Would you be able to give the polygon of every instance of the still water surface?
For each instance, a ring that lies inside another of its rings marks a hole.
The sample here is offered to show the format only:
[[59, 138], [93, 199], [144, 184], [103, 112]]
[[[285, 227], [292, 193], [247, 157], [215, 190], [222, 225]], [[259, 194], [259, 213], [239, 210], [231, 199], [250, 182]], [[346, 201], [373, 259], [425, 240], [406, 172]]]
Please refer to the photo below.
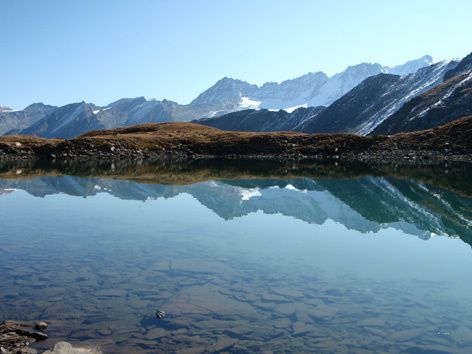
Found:
[[[108, 173], [95, 169], [79, 173], [57, 169], [30, 170], [10, 165], [0, 169], [0, 319], [50, 320], [49, 341], [38, 344], [43, 349], [60, 340], [99, 346], [105, 353], [208, 352], [253, 353], [261, 352], [381, 353], [471, 353], [472, 346], [472, 202], [466, 167], [455, 174], [444, 166], [434, 171], [409, 169], [407, 173], [363, 173], [345, 178], [342, 171], [291, 175], [261, 176], [260, 169], [256, 174], [227, 172], [223, 179], [205, 170], [173, 169], [169, 172], [162, 168], [143, 181], [133, 175], [116, 172]], [[153, 317], [157, 308], [168, 314], [162, 321]]]

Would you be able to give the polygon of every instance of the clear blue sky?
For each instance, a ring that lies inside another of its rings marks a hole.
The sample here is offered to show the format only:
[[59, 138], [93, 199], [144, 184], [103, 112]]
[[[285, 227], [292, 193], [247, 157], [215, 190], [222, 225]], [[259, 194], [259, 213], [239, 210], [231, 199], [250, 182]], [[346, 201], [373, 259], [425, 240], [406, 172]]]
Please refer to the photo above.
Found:
[[429, 0], [354, 0], [161, 0], [75, 0], [0, 0], [0, 104], [19, 109], [32, 102], [43, 102], [58, 105], [84, 100], [98, 104], [105, 104], [122, 97], [146, 96], [159, 99], [166, 98], [186, 103], [223, 76], [238, 78], [258, 84], [268, 81], [280, 81], [318, 70], [332, 74], [359, 62], [378, 62], [385, 65], [393, 65], [427, 54], [439, 59], [462, 57], [472, 51], [472, 0], [441, 1]]

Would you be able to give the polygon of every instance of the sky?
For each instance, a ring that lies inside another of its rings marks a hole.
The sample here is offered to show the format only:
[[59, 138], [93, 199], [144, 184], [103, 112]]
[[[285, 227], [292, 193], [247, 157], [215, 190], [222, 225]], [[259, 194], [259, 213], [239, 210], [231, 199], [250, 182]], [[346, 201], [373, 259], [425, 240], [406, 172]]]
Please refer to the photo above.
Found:
[[186, 104], [222, 77], [231, 77], [258, 84], [270, 81], [278, 82], [315, 71], [323, 71], [329, 75], [342, 71], [348, 66], [364, 62], [375, 62], [392, 66], [428, 54], [437, 60], [460, 58], [472, 51], [471, 1], [401, 0], [284, 0], [82, 0], [78, 1], [50, 0], [0, 0], [0, 104], [19, 109], [33, 102], [42, 102], [55, 105], [84, 101], [104, 105], [123, 97], [165, 98]]

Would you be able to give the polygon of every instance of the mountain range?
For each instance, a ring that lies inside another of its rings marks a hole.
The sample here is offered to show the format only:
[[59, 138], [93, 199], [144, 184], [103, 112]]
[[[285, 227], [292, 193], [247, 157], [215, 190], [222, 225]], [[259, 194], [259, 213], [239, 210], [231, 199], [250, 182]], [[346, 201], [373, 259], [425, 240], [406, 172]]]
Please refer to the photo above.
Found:
[[443, 61], [435, 63], [429, 55], [398, 66], [390, 67], [365, 63], [349, 67], [344, 71], [329, 77], [321, 72], [309, 73], [300, 77], [278, 83], [271, 82], [258, 86], [243, 81], [224, 77], [188, 104], [183, 105], [173, 101], [149, 99], [142, 97], [121, 99], [105, 106], [98, 106], [92, 103], [80, 102], [58, 107], [37, 103], [18, 111], [2, 106], [0, 110], [0, 133], [5, 135], [22, 134], [46, 137], [72, 138], [92, 130], [109, 129], [139, 124], [178, 121], [190, 121], [225, 130], [262, 132], [285, 131], [295, 131], [311, 133], [352, 133], [360, 135], [391, 134], [430, 128], [472, 114], [471, 92], [472, 53], [459, 61]]

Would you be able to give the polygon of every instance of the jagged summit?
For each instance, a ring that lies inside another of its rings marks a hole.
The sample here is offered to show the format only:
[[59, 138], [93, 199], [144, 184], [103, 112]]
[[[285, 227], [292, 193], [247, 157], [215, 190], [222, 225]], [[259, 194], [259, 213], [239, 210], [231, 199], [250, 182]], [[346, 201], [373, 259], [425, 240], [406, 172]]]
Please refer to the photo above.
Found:
[[392, 68], [389, 68], [389, 73], [402, 76], [410, 74], [415, 72], [421, 68], [434, 64], [434, 61], [431, 55], [425, 55], [425, 56], [412, 60], [406, 62], [405, 64], [396, 66]]

